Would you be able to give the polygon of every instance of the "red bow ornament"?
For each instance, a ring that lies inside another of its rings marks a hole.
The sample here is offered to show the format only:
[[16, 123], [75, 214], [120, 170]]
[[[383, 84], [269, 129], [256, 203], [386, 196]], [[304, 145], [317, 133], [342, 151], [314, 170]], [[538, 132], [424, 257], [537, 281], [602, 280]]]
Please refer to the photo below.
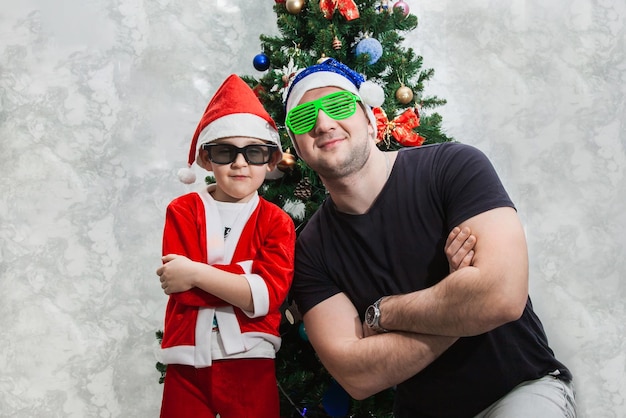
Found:
[[421, 146], [426, 139], [412, 129], [420, 126], [420, 119], [417, 110], [413, 108], [409, 108], [393, 120], [389, 121], [386, 114], [382, 108], [377, 107], [372, 109], [376, 119], [377, 125], [377, 138], [378, 142], [388, 139], [390, 134], [394, 137], [398, 143], [404, 146]]
[[348, 21], [353, 20], [359, 18], [359, 13], [358, 8], [356, 4], [353, 0], [320, 0], [319, 5], [322, 12], [325, 18], [330, 20], [333, 16], [335, 9], [338, 9], [342, 16], [344, 16]]

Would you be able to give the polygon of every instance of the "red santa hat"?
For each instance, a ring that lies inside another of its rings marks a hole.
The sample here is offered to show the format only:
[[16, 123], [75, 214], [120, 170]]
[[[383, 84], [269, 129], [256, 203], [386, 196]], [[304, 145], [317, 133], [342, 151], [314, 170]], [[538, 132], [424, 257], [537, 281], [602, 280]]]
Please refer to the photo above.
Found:
[[276, 124], [265, 109], [252, 89], [238, 75], [232, 74], [220, 86], [206, 108], [192, 139], [188, 159], [188, 167], [179, 170], [178, 175], [181, 182], [188, 184], [195, 182], [195, 174], [190, 168], [196, 160], [199, 151], [202, 145], [226, 137], [240, 136], [256, 138], [278, 145], [280, 154], [282, 154], [281, 143]]

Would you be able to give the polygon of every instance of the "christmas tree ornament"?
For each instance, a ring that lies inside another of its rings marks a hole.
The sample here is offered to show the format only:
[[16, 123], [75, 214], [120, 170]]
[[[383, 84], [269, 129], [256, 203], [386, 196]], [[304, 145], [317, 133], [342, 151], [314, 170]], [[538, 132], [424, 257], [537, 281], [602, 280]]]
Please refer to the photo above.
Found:
[[308, 335], [307, 335], [305, 327], [303, 322], [299, 325], [298, 329], [299, 335], [301, 339], [305, 341], [309, 341]]
[[377, 62], [381, 57], [383, 53], [383, 49], [381, 44], [376, 38], [366, 37], [359, 42], [356, 46], [355, 52], [357, 57], [366, 54], [369, 56], [368, 65], [371, 65]]
[[286, 8], [289, 13], [295, 15], [301, 13], [301, 12], [305, 5], [305, 0], [286, 0], [285, 3]]
[[266, 91], [265, 87], [263, 87], [259, 82], [253, 89], [253, 91], [257, 97], [262, 103], [262, 97], [261, 97]]
[[319, 5], [321, 11], [323, 15], [326, 19], [332, 19], [335, 10], [338, 9], [341, 15], [348, 21], [356, 19], [360, 17], [359, 11], [357, 6], [354, 0], [320, 0]]
[[281, 160], [277, 165], [278, 169], [284, 173], [288, 173], [292, 172], [296, 164], [296, 159], [294, 155], [290, 153], [290, 149], [288, 149], [283, 153], [283, 157]]
[[406, 17], [410, 12], [409, 6], [405, 1], [401, 0], [397, 2], [393, 5], [394, 10], [395, 8], [400, 9], [403, 15]]
[[375, 9], [377, 13], [387, 13], [390, 11], [389, 8], [389, 0], [380, 0], [382, 1], [376, 3], [375, 5]]
[[[282, 86], [280, 83], [275, 83], [271, 89], [272, 92], [279, 92], [281, 97], [284, 92], [289, 84], [290, 81], [295, 75], [298, 70], [298, 68], [294, 63], [293, 55], [292, 57], [291, 55], [287, 66], [283, 66], [281, 70], [277, 74], [282, 74], [281, 78], [282, 82]], [[287, 51], [288, 54], [293, 54], [297, 55], [297, 52], [293, 52]], [[299, 52], [299, 49], [294, 50]]]
[[395, 95], [396, 98], [399, 103], [403, 104], [407, 104], [411, 102], [413, 98], [413, 91], [408, 87], [403, 84], [402, 83], [401, 87], [396, 90]]
[[303, 201], [306, 201], [310, 199], [312, 195], [312, 185], [310, 180], [308, 177], [304, 177], [296, 186], [294, 192], [294, 197], [295, 197]]
[[253, 65], [256, 70], [260, 71], [264, 71], [268, 69], [270, 65], [270, 61], [268, 56], [264, 53], [260, 53], [255, 56], [253, 60]]
[[414, 131], [420, 124], [420, 119], [419, 114], [416, 108], [411, 108], [406, 110], [391, 121], [389, 121], [385, 112], [382, 108], [374, 108], [373, 112], [376, 118], [377, 130], [377, 143], [383, 141], [389, 142], [391, 135], [400, 144], [404, 146], [421, 146], [426, 139]]
[[348, 393], [334, 380], [332, 380], [331, 384], [325, 392], [322, 399], [322, 404], [327, 414], [334, 418], [337, 417], [345, 417], [349, 411], [351, 399]]
[[322, 53], [320, 58], [316, 61], [318, 65], [319, 64], [320, 64], [327, 60], [330, 57], [328, 57], [323, 53]]
[[337, 36], [335, 36], [332, 42], [332, 45], [333, 49], [337, 50], [341, 49], [342, 45], [342, 43]]

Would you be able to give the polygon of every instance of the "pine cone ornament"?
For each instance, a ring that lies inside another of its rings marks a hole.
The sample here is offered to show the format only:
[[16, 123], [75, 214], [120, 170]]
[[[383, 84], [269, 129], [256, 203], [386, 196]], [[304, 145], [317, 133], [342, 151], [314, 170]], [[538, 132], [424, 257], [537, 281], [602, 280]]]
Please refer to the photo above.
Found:
[[294, 196], [299, 199], [303, 201], [309, 200], [312, 194], [312, 185], [308, 177], [303, 178], [296, 186], [294, 192]]

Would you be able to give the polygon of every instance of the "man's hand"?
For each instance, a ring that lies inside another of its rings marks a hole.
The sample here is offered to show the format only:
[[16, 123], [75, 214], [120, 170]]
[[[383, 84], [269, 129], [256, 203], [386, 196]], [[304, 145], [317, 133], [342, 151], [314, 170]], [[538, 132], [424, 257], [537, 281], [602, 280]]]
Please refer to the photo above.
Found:
[[162, 257], [163, 265], [158, 268], [156, 273], [160, 278], [161, 286], [165, 294], [169, 295], [173, 293], [177, 293], [187, 291], [195, 286], [194, 281], [197, 269], [197, 263], [184, 256], [173, 254], [169, 254]]
[[474, 253], [474, 249], [476, 242], [476, 237], [472, 235], [469, 227], [460, 228], [456, 226], [450, 233], [446, 241], [445, 248], [445, 253], [449, 262], [451, 273], [461, 268], [471, 266], [472, 264]]

